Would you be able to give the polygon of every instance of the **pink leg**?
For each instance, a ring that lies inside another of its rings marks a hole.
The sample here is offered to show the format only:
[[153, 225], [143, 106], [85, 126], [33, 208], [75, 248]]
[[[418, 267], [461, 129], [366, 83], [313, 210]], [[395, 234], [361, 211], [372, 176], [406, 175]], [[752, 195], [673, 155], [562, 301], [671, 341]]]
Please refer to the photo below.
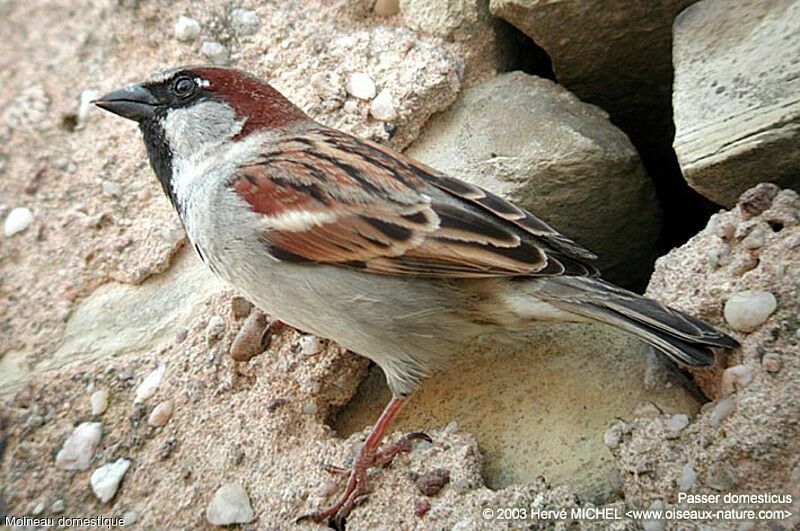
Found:
[[[341, 529], [344, 520], [355, 506], [366, 498], [367, 470], [373, 466], [383, 466], [389, 463], [398, 452], [410, 450], [413, 441], [417, 439], [431, 440], [427, 435], [420, 433], [414, 433], [407, 435], [397, 442], [379, 452], [378, 447], [386, 432], [407, 400], [405, 397], [394, 396], [386, 407], [374, 426], [357, 455], [351, 468], [344, 493], [337, 502], [326, 508], [300, 517], [297, 522], [309, 519], [319, 523], [328, 518], [332, 518], [337, 529]], [[335, 473], [344, 473], [347, 471], [338, 467], [329, 466], [325, 469]]]

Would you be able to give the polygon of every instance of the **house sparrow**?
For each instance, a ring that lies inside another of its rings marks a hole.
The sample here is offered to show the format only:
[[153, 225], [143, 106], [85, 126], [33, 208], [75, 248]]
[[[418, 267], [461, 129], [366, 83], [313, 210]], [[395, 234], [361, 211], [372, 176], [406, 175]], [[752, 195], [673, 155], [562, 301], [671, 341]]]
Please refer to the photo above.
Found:
[[266, 82], [238, 70], [203, 66], [172, 69], [146, 82], [111, 92], [95, 102], [99, 107], [139, 123], [152, 168], [181, 219], [191, 242], [204, 263], [267, 313], [295, 327], [332, 340], [380, 365], [394, 395], [356, 456], [342, 498], [329, 507], [306, 516], [318, 522], [331, 518], [338, 526], [365, 494], [368, 467], [385, 464], [423, 434], [412, 434], [379, 452], [379, 443], [409, 395], [422, 379], [457, 355], [465, 344], [480, 335], [526, 331], [539, 322], [598, 322], [636, 336], [681, 365], [700, 366], [712, 363], [714, 347], [735, 348], [737, 341], [699, 320], [601, 280], [590, 262], [595, 256], [528, 212], [483, 189], [437, 171], [387, 147], [317, 124]]

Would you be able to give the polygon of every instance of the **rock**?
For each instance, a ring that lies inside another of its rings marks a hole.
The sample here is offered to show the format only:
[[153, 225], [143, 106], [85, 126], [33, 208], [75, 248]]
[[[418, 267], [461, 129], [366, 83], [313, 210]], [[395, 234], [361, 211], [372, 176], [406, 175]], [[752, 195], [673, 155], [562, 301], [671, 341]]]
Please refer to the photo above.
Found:
[[4, 233], [5, 237], [10, 237], [26, 230], [32, 223], [34, 218], [30, 209], [26, 207], [16, 207], [10, 211], [5, 220], [4, 225]]
[[[643, 531], [664, 531], [666, 528], [666, 523], [665, 519], [646, 519], [641, 522]], [[654, 500], [647, 509], [653, 513], [662, 513], [665, 511], [666, 507], [662, 500]]]
[[257, 14], [254, 10], [239, 8], [231, 10], [230, 20], [232, 28], [237, 35], [242, 36], [247, 36], [255, 34], [257, 32], [260, 22]]
[[751, 367], [746, 365], [738, 365], [727, 368], [723, 373], [721, 383], [721, 392], [723, 396], [727, 396], [733, 393], [733, 392], [741, 389], [748, 385], [753, 380], [753, 371]]
[[220, 487], [215, 493], [206, 510], [206, 517], [209, 523], [213, 525], [222, 526], [240, 523], [250, 523], [255, 517], [247, 492], [240, 484], [229, 483]]
[[490, 78], [507, 66], [512, 51], [513, 41], [507, 31], [491, 14], [488, 0], [441, 0], [433, 2], [426, 0], [400, 0], [399, 7], [406, 25], [415, 30], [431, 34], [448, 41], [454, 41], [460, 46], [466, 63], [465, 80], [467, 85]]
[[135, 511], [126, 511], [122, 517], [124, 525], [127, 526], [133, 525], [137, 521], [139, 514]]
[[248, 361], [263, 351], [262, 338], [267, 326], [266, 316], [261, 311], [255, 311], [249, 315], [239, 332], [238, 332], [231, 345], [230, 352], [231, 357], [237, 361], [244, 362]]
[[376, 1], [373, 7], [373, 11], [377, 16], [386, 17], [392, 16], [398, 13], [399, 9], [399, 0], [376, 0]]
[[131, 461], [121, 458], [114, 462], [106, 464], [100, 467], [93, 472], [90, 479], [91, 488], [94, 493], [101, 502], [105, 503], [111, 500], [115, 496], [123, 477], [131, 465]]
[[424, 474], [417, 479], [416, 484], [419, 491], [426, 496], [434, 496], [446, 485], [450, 482], [450, 472], [446, 469], [439, 468], [430, 471]]
[[101, 184], [101, 189], [104, 194], [109, 196], [116, 197], [120, 195], [122, 188], [120, 184], [111, 181], [103, 180]]
[[152, 411], [148, 418], [148, 424], [153, 427], [163, 427], [169, 420], [173, 413], [173, 403], [168, 400], [158, 404]]
[[514, 71], [467, 90], [448, 111], [434, 118], [416, 142], [407, 150], [407, 154], [442, 171], [493, 191], [527, 209], [600, 256], [599, 265], [609, 279], [629, 284], [643, 279], [652, 255], [660, 224], [660, 215], [652, 184], [646, 176], [636, 153], [626, 136], [612, 125], [602, 111], [584, 103], [555, 83]]
[[735, 293], [726, 301], [724, 309], [724, 316], [729, 325], [736, 330], [743, 332], [752, 332], [762, 325], [777, 308], [777, 301], [774, 295], [768, 292], [748, 290]]
[[360, 72], [350, 74], [345, 86], [345, 91], [355, 97], [364, 100], [369, 100], [375, 97], [376, 93], [376, 87], [374, 82], [367, 73]]
[[745, 191], [740, 197], [738, 202], [738, 206], [743, 218], [746, 220], [752, 218], [761, 214], [772, 206], [773, 201], [780, 191], [779, 187], [772, 183], [765, 182], [758, 184], [754, 187]]
[[33, 508], [31, 512], [34, 516], [38, 516], [39, 515], [43, 512], [45, 507], [44, 503], [40, 502], [33, 507]]
[[678, 490], [681, 492], [686, 492], [690, 490], [695, 484], [697, 479], [697, 474], [696, 472], [690, 463], [687, 463], [682, 470], [678, 485]]
[[227, 48], [219, 42], [211, 41], [204, 41], [201, 46], [201, 54], [213, 64], [216, 65], [226, 65], [229, 60], [229, 52]]
[[672, 127], [672, 116], [669, 95], [672, 83], [671, 44], [671, 29], [674, 16], [695, 0], [664, 0], [657, 2], [631, 2], [624, 0], [597, 2], [530, 0], [490, 0], [491, 13], [515, 25], [548, 53], [557, 81], [583, 100], [604, 108], [642, 151], [669, 149]]
[[84, 422], [76, 427], [72, 433], [65, 441], [61, 449], [57, 454], [55, 462], [56, 466], [64, 470], [85, 470], [87, 469], [102, 436], [102, 424], [98, 422]]
[[210, 346], [217, 342], [224, 336], [226, 328], [225, 321], [218, 315], [214, 315], [210, 317], [205, 333], [206, 344]]
[[397, 117], [397, 112], [393, 104], [391, 92], [385, 88], [374, 98], [370, 104], [370, 115], [375, 119], [388, 122], [391, 121]]
[[184, 16], [180, 16], [175, 24], [174, 35], [177, 40], [181, 42], [191, 42], [197, 39], [201, 32], [201, 28], [199, 22], [192, 18]]
[[157, 391], [163, 377], [166, 369], [164, 364], [160, 364], [157, 368], [149, 373], [138, 386], [135, 394], [134, 405], [145, 401], [154, 396]]
[[770, 352], [765, 354], [762, 359], [762, 364], [764, 368], [767, 372], [774, 373], [779, 372], [782, 366], [782, 359], [779, 353]]
[[51, 512], [58, 514], [64, 511], [65, 509], [65, 504], [63, 500], [61, 499], [56, 499], [51, 506]]
[[606, 446], [611, 449], [617, 448], [622, 440], [624, 425], [619, 422], [614, 422], [606, 431], [603, 436], [603, 441]]
[[673, 439], [679, 437], [681, 432], [689, 425], [689, 417], [685, 414], [677, 414], [670, 417], [670, 419], [665, 423], [666, 437], [669, 439]]
[[741, 192], [761, 181], [769, 181], [800, 191], [800, 104], [796, 96], [800, 88], [800, 63], [782, 60], [800, 55], [800, 4], [791, 0], [778, 0], [764, 5], [752, 1], [733, 4], [724, 0], [703, 0], [690, 6], [675, 20], [673, 58], [675, 73], [673, 100], [676, 132], [674, 146], [684, 174], [690, 185], [707, 197], [720, 204], [732, 206]]
[[430, 511], [431, 505], [429, 500], [423, 498], [415, 501], [414, 508], [414, 513], [416, 517], [421, 518]]
[[239, 296], [233, 296], [231, 299], [231, 314], [233, 318], [237, 320], [247, 317], [250, 313], [253, 307], [253, 305], [250, 301], [243, 297]]
[[736, 408], [734, 400], [730, 397], [726, 397], [719, 401], [713, 408], [709, 417], [709, 422], [711, 426], [715, 428], [719, 427], [723, 420], [729, 417], [734, 412]]
[[90, 396], [91, 412], [92, 416], [98, 416], [103, 414], [106, 410], [108, 406], [109, 398], [109, 393], [107, 389], [101, 389], [96, 391]]

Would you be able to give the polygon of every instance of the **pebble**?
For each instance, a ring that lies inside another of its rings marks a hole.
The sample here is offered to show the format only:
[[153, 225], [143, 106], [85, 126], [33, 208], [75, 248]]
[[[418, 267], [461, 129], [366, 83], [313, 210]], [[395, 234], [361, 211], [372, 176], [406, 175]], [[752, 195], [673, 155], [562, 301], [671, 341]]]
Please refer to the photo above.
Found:
[[367, 73], [358, 72], [350, 75], [345, 85], [345, 91], [355, 97], [364, 100], [370, 100], [376, 96], [376, 87], [374, 82]]
[[206, 509], [206, 517], [209, 523], [213, 525], [222, 526], [240, 523], [248, 523], [252, 521], [255, 516], [246, 491], [240, 484], [229, 483], [222, 486], [216, 491], [212, 499]]
[[308, 415], [313, 415], [317, 413], [318, 412], [318, 408], [316, 404], [312, 403], [306, 403], [301, 406], [301, 412]]
[[686, 492], [692, 488], [695, 484], [697, 479], [697, 473], [689, 462], [684, 467], [681, 474], [679, 481], [678, 487], [680, 492]]
[[256, 311], [250, 314], [232, 342], [230, 350], [230, 354], [233, 359], [237, 361], [244, 362], [248, 361], [263, 351], [262, 338], [267, 326], [266, 316], [261, 312]]
[[419, 477], [416, 482], [416, 486], [421, 493], [426, 496], [434, 496], [446, 485], [450, 482], [450, 473], [448, 469], [440, 468], [428, 472]]
[[155, 395], [161, 382], [165, 372], [165, 364], [160, 364], [157, 368], [148, 374], [139, 385], [136, 390], [134, 402], [135, 404], [143, 402]]
[[766, 371], [772, 373], [776, 373], [780, 371], [782, 367], [782, 359], [779, 353], [771, 352], [764, 355], [762, 359], [762, 365]]
[[384, 89], [373, 99], [370, 105], [370, 113], [375, 119], [383, 121], [393, 121], [397, 116], [397, 112], [394, 105], [391, 93], [386, 89]]
[[192, 18], [184, 16], [180, 16], [175, 24], [174, 33], [176, 39], [181, 42], [189, 42], [193, 41], [199, 37], [201, 30], [199, 22]]
[[723, 396], [727, 396], [747, 386], [753, 380], [753, 369], [749, 366], [740, 364], [735, 366], [730, 367], [724, 370], [721, 379], [721, 392]]
[[717, 463], [712, 465], [706, 476], [706, 484], [717, 491], [724, 492], [730, 491], [732, 487], [736, 484], [737, 480], [736, 476], [732, 470], [724, 463]]
[[744, 247], [748, 249], [758, 249], [762, 247], [765, 243], [766, 237], [765, 230], [760, 226], [756, 226], [741, 242]]
[[148, 418], [148, 424], [153, 427], [162, 427], [169, 421], [173, 413], [174, 407], [172, 401], [167, 400], [158, 404], [152, 411]]
[[98, 422], [84, 422], [76, 427], [71, 434], [65, 441], [61, 449], [57, 454], [55, 462], [56, 466], [64, 470], [86, 470], [95, 452], [97, 446], [102, 436], [102, 424]]
[[[644, 531], [664, 531], [666, 528], [666, 521], [662, 519], [663, 520], [643, 520], [641, 525]], [[664, 502], [661, 500], [656, 500], [651, 503], [648, 509], [654, 512], [662, 512], [666, 509]]]
[[689, 417], [685, 414], [677, 414], [670, 417], [670, 418], [665, 424], [666, 434], [666, 438], [671, 439], [679, 437], [681, 431], [689, 425]]
[[4, 233], [5, 237], [10, 237], [26, 230], [32, 223], [34, 218], [30, 209], [26, 207], [18, 207], [11, 210], [5, 220], [4, 225]]
[[206, 328], [205, 335], [206, 342], [209, 346], [214, 344], [224, 335], [226, 328], [225, 321], [218, 315], [213, 315], [209, 320]]
[[43, 512], [45, 507], [44, 503], [40, 502], [33, 507], [32, 511], [31, 511], [34, 516], [38, 516], [39, 515]]
[[414, 510], [414, 514], [418, 517], [422, 517], [430, 511], [431, 505], [429, 500], [422, 498], [424, 499], [419, 499], [415, 501]]
[[93, 101], [99, 98], [101, 94], [98, 90], [89, 89], [81, 92], [79, 100], [79, 105], [77, 115], [79, 124], [85, 122], [90, 111], [94, 108]]
[[229, 57], [229, 53], [226, 47], [219, 42], [211, 41], [204, 41], [201, 46], [201, 54], [207, 58], [213, 65], [223, 65], [228, 63]]
[[713, 408], [709, 417], [709, 422], [711, 426], [715, 428], [719, 427], [723, 420], [730, 416], [735, 410], [735, 403], [733, 399], [729, 397], [726, 397], [718, 402]]
[[135, 511], [127, 511], [122, 515], [123, 521], [123, 525], [128, 526], [133, 524], [137, 521], [139, 514]]
[[351, 99], [347, 99], [343, 105], [343, 111], [348, 114], [354, 114], [354, 115], [359, 113], [359, 107], [357, 101]]
[[661, 416], [662, 412], [660, 408], [655, 404], [651, 402], [645, 402], [638, 404], [634, 410], [634, 415], [637, 417], [649, 417], [653, 418]]
[[254, 34], [258, 29], [260, 22], [257, 13], [253, 10], [237, 8], [231, 11], [230, 19], [232, 28], [237, 35], [242, 36], [248, 36]]
[[51, 506], [51, 512], [56, 513], [60, 513], [64, 511], [65, 509], [65, 502], [61, 499], [56, 499]]
[[712, 247], [706, 251], [706, 255], [710, 264], [714, 267], [718, 267], [726, 264], [730, 258], [730, 245], [723, 243]]
[[107, 409], [109, 400], [109, 391], [105, 389], [101, 389], [94, 392], [90, 397], [91, 410], [91, 414], [94, 416], [102, 415]]
[[373, 10], [376, 15], [386, 17], [393, 16], [399, 12], [399, 0], [377, 0], [373, 6]]
[[780, 192], [780, 188], [776, 185], [772, 183], [761, 183], [756, 186], [744, 192], [740, 197], [738, 205], [744, 219], [755, 217], [771, 207], [774, 198]]
[[312, 357], [322, 352], [324, 345], [321, 339], [313, 335], [302, 335], [297, 341], [297, 346], [298, 344], [300, 354], [304, 357]]
[[775, 297], [772, 293], [764, 291], [741, 291], [731, 296], [725, 303], [724, 312], [725, 319], [732, 328], [738, 331], [745, 332], [752, 332], [765, 322], [775, 310], [777, 306], [777, 302]]
[[605, 432], [603, 437], [603, 441], [606, 446], [611, 449], [618, 447], [622, 439], [623, 433], [623, 428], [621, 423], [615, 421]]
[[231, 305], [230, 303], [232, 317], [238, 320], [247, 317], [250, 313], [253, 307], [253, 305], [250, 301], [243, 297], [239, 296], [233, 296], [231, 299]]
[[101, 186], [102, 192], [106, 195], [115, 197], [119, 196], [122, 190], [121, 186], [117, 183], [111, 181], [103, 180]]
[[104, 503], [110, 501], [116, 493], [123, 477], [131, 465], [131, 461], [121, 458], [112, 463], [108, 463], [100, 467], [93, 472], [90, 478], [90, 482], [92, 490], [99, 500]]

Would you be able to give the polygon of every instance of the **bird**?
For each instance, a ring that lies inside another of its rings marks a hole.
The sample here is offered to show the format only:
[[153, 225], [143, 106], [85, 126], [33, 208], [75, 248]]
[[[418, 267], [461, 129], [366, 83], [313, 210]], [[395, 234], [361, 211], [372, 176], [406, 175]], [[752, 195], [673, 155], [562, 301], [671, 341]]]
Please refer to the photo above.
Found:
[[366, 497], [368, 468], [385, 465], [425, 434], [412, 433], [381, 449], [381, 442], [411, 393], [427, 377], [455, 360], [466, 344], [482, 335], [525, 333], [540, 323], [591, 322], [611, 327], [642, 340], [681, 366], [699, 367], [712, 364], [717, 350], [737, 348], [737, 340], [696, 318], [603, 280], [592, 262], [596, 256], [530, 212], [485, 189], [439, 171], [386, 146], [317, 123], [268, 83], [240, 69], [202, 65], [170, 68], [142, 82], [112, 91], [93, 102], [100, 108], [138, 123], [151, 167], [177, 213], [198, 256], [215, 273], [268, 314], [293, 327], [332, 340], [381, 367], [393, 396], [348, 467], [336, 470], [348, 474], [344, 491], [335, 503], [299, 517], [342, 527], [354, 507]]

